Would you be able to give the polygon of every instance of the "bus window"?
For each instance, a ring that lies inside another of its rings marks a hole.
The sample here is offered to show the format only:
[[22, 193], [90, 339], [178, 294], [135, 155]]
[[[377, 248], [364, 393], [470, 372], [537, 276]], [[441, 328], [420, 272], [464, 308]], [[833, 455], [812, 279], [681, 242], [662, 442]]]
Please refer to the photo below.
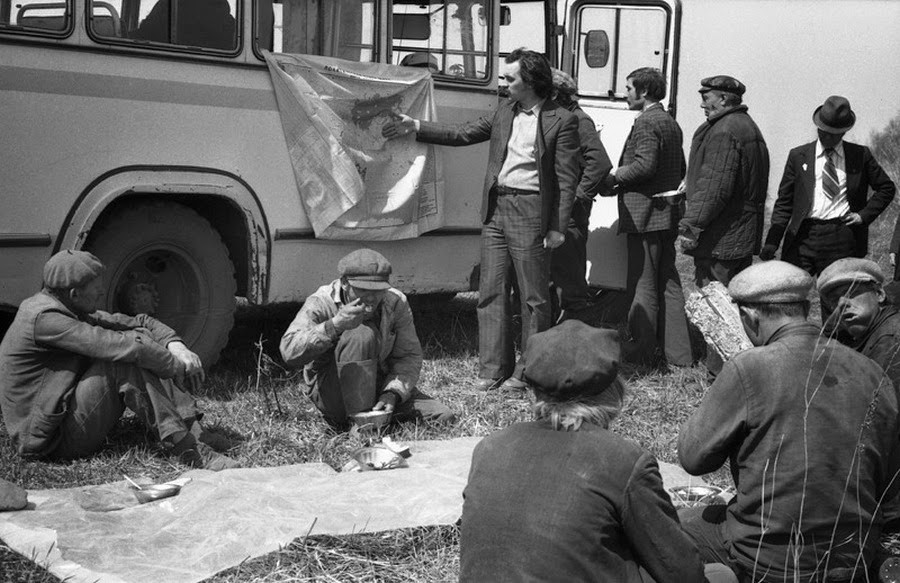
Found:
[[236, 16], [236, 0], [89, 0], [91, 9], [89, 28], [91, 35], [103, 40], [141, 41], [183, 47], [220, 50], [234, 52], [238, 47], [238, 31]]
[[369, 62], [375, 61], [376, 5], [374, 0], [331, 0], [325, 3], [314, 0], [256, 0], [257, 49], [263, 49], [278, 53], [311, 54], [336, 57], [354, 61]]
[[[626, 76], [639, 67], [653, 67], [664, 70], [665, 49], [667, 40], [668, 14], [664, 8], [648, 6], [632, 7], [607, 7], [587, 6], [578, 12], [578, 60], [576, 64], [576, 76], [580, 95], [621, 99], [625, 97]], [[603, 67], [596, 62], [588, 62], [586, 56], [594, 54], [593, 47], [585, 45], [605, 37], [599, 31], [605, 31], [608, 41], [608, 59]]]
[[68, 2], [62, 1], [49, 2], [45, 1], [38, 1], [34, 2], [26, 0], [19, 1], [7, 0], [0, 0], [0, 28], [14, 27], [26, 30], [63, 32], [68, 29], [71, 17], [71, 6]]
[[422, 63], [432, 69], [436, 74], [462, 79], [485, 80], [488, 76], [489, 21], [487, 16], [490, 4], [479, 0], [433, 0], [429, 2], [418, 0], [394, 0], [392, 10], [392, 49], [391, 62], [395, 64]]
[[508, 13], [508, 22], [501, 22], [499, 45], [499, 58], [504, 58], [514, 49], [523, 47], [543, 54], [547, 53], [546, 37], [542, 26], [536, 26], [536, 23], [548, 23], [549, 17], [546, 13], [546, 2], [537, 0], [526, 2], [516, 2], [502, 5]]

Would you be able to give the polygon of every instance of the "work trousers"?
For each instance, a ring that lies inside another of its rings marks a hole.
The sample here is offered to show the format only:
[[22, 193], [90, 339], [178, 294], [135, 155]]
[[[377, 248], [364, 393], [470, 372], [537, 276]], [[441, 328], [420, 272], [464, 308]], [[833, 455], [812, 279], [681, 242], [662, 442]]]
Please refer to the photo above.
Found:
[[817, 275], [832, 263], [840, 259], [854, 256], [856, 249], [856, 240], [853, 230], [844, 224], [841, 219], [827, 220], [807, 219], [801, 222], [798, 231], [789, 248], [783, 249], [782, 260], [793, 264], [805, 270], [813, 276]]
[[658, 347], [662, 350], [669, 364], [683, 366], [692, 365], [693, 359], [687, 322], [684, 297], [680, 277], [676, 267], [675, 243], [677, 236], [676, 231], [656, 231], [644, 233], [627, 233], [628, 266], [627, 271], [627, 292], [631, 300], [628, 316], [629, 329], [641, 359], [650, 361]]
[[526, 195], [510, 194], [497, 196], [492, 215], [482, 230], [481, 267], [478, 309], [479, 332], [480, 378], [492, 378], [521, 377], [521, 366], [516, 366], [510, 297], [511, 284], [510, 265], [512, 265], [521, 295], [521, 348], [524, 353], [530, 335], [546, 330], [551, 325], [551, 311], [549, 283], [549, 254], [543, 246], [543, 235], [541, 231], [541, 195], [535, 193]]
[[81, 378], [68, 404], [67, 414], [60, 427], [59, 443], [49, 456], [65, 459], [87, 456], [101, 449], [109, 432], [120, 418], [126, 407], [135, 413], [144, 424], [155, 432], [165, 445], [172, 446], [187, 434], [192, 423], [200, 417], [194, 398], [178, 388], [172, 380], [161, 379], [151, 372], [132, 364], [103, 361], [95, 361]]
[[694, 257], [695, 273], [695, 283], [698, 288], [704, 287], [713, 281], [718, 281], [727, 287], [733, 277], [752, 264], [752, 254], [745, 257], [734, 259], [720, 259], [712, 257]]
[[576, 312], [589, 306], [591, 298], [586, 276], [587, 270], [586, 246], [589, 233], [589, 222], [593, 201], [589, 198], [577, 197], [573, 206], [564, 243], [551, 251], [551, 279], [553, 291], [554, 308], [552, 318], [556, 322], [561, 312]]
[[[369, 410], [375, 405], [380, 395], [384, 380], [378, 370], [378, 356], [380, 352], [380, 334], [373, 322], [366, 322], [353, 329], [343, 332], [335, 345], [334, 356], [310, 374], [305, 371], [307, 394], [329, 424], [339, 428], [346, 425], [348, 416], [357, 412]], [[455, 418], [447, 406], [415, 388], [410, 397], [396, 406], [393, 418], [399, 421], [418, 419], [436, 422], [450, 422]]]

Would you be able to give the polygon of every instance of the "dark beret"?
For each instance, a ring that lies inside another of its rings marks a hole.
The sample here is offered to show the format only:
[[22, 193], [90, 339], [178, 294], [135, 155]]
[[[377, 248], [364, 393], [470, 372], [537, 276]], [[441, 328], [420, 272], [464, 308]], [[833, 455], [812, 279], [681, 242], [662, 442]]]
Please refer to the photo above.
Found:
[[379, 290], [390, 288], [391, 265], [384, 256], [373, 250], [366, 248], [361, 248], [346, 255], [338, 262], [338, 269], [340, 276], [346, 278], [349, 284], [355, 287], [363, 289]]
[[752, 265], [739, 273], [729, 282], [728, 291], [733, 300], [746, 303], [790, 303], [806, 301], [813, 284], [813, 279], [806, 271], [794, 265], [782, 261], [772, 260]]
[[874, 261], [860, 258], [845, 258], [834, 262], [823, 270], [817, 280], [817, 291], [821, 295], [842, 284], [870, 282], [882, 285], [885, 278], [879, 267]]
[[745, 93], [746, 89], [743, 83], [730, 76], [724, 75], [717, 75], [702, 79], [700, 93], [703, 93], [711, 90], [715, 90], [733, 93], [737, 95], [741, 96]]
[[617, 331], [592, 327], [578, 320], [567, 320], [559, 325], [529, 337], [524, 357], [524, 378], [537, 391], [550, 400], [559, 401], [573, 400], [579, 397], [601, 394], [616, 378], [620, 356], [620, 346]]
[[86, 251], [65, 250], [57, 253], [48, 260], [44, 267], [43, 278], [44, 285], [49, 288], [67, 289], [80, 287], [103, 274], [104, 266], [97, 257]]

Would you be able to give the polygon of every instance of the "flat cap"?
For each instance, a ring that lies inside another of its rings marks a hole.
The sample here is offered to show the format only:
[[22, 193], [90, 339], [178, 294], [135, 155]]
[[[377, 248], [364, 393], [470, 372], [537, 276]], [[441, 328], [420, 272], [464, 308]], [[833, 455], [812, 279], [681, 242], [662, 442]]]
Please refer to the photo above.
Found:
[[845, 258], [834, 262], [823, 270], [820, 274], [817, 281], [817, 290], [820, 295], [826, 293], [831, 289], [844, 284], [869, 282], [879, 284], [883, 284], [885, 277], [876, 262], [867, 259], [855, 258]]
[[390, 288], [391, 265], [383, 255], [371, 249], [361, 248], [346, 255], [338, 262], [338, 270], [341, 277], [346, 278], [349, 284], [360, 289], [380, 290]]
[[787, 262], [772, 260], [753, 265], [738, 273], [731, 281], [728, 287], [728, 291], [733, 300], [746, 303], [789, 303], [806, 301], [813, 284], [813, 278], [804, 270]]
[[737, 95], [741, 96], [745, 93], [746, 89], [745, 85], [733, 77], [726, 75], [717, 75], [702, 79], [700, 93], [704, 93], [711, 90], [715, 90], [733, 93]]
[[67, 289], [80, 287], [103, 274], [104, 266], [98, 258], [89, 252], [74, 250], [67, 250], [56, 253], [48, 260], [43, 269], [43, 283], [47, 288]]
[[598, 395], [608, 388], [617, 375], [621, 349], [617, 333], [612, 330], [595, 328], [577, 320], [567, 320], [559, 325], [531, 336], [528, 341], [524, 357], [525, 364], [524, 375], [526, 381], [546, 398], [556, 401], [568, 401], [584, 396]]

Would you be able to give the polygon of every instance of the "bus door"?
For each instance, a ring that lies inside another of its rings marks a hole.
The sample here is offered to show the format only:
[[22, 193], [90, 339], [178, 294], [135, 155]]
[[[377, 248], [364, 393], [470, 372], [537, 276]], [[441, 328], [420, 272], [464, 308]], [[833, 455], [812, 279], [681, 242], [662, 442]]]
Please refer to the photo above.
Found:
[[[629, 111], [626, 99], [626, 76], [639, 67], [654, 67], [663, 71], [668, 80], [668, 95], [663, 104], [674, 115], [676, 56], [676, 29], [680, 7], [678, 1], [648, 0], [577, 0], [565, 2], [567, 36], [562, 57], [562, 68], [577, 80], [579, 104], [594, 120], [613, 165], [617, 165], [637, 112]], [[616, 235], [618, 218], [616, 197], [597, 197], [592, 213], [588, 246], [588, 278], [592, 286], [613, 289], [625, 289], [627, 252], [625, 238]]]

